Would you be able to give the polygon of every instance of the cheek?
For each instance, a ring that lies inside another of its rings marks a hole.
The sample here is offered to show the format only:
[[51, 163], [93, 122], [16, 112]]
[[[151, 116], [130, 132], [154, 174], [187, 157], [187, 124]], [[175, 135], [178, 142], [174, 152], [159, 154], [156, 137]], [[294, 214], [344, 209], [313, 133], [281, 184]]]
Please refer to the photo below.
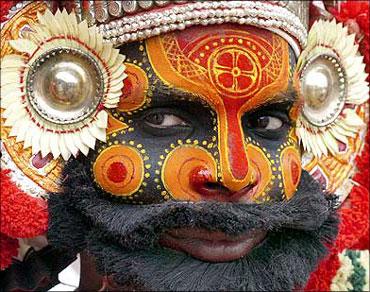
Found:
[[216, 181], [217, 175], [217, 166], [215, 160], [209, 152], [202, 148], [194, 146], [180, 146], [169, 153], [169, 154], [164, 162], [161, 177], [162, 175], [162, 181], [165, 187], [174, 199], [186, 201], [188, 200], [193, 201], [198, 201], [201, 199], [199, 193], [194, 190], [194, 185], [198, 183]]
[[298, 151], [294, 146], [290, 146], [286, 148], [281, 152], [281, 164], [283, 181], [286, 198], [289, 200], [295, 193], [300, 180], [302, 170], [301, 167], [300, 156]]
[[120, 145], [116, 145], [107, 148], [98, 155], [93, 166], [93, 172], [96, 183], [104, 190], [109, 193], [116, 196], [129, 196], [138, 190], [142, 184], [144, 171], [143, 160], [138, 151], [132, 147]]

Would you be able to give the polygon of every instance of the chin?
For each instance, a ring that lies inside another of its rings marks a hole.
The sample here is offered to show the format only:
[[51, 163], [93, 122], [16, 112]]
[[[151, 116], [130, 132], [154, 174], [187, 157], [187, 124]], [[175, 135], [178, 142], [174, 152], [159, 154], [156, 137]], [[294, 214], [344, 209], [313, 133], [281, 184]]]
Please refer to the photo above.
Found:
[[[308, 232], [285, 229], [278, 232], [267, 232], [263, 240], [247, 251], [237, 248], [231, 252], [220, 253], [216, 250], [213, 254], [209, 251], [203, 251], [204, 245], [202, 239], [200, 246], [196, 240], [192, 248], [184, 247], [180, 248], [161, 243], [146, 249], [130, 251], [124, 248], [120, 244], [109, 239], [98, 236], [90, 237], [89, 251], [95, 256], [100, 273], [108, 273], [114, 275], [115, 282], [123, 287], [128, 286], [145, 287], [146, 290], [211, 291], [217, 290], [238, 291], [284, 291], [303, 288], [310, 274], [314, 270], [321, 258], [325, 255], [326, 249], [322, 239]], [[322, 229], [329, 229], [336, 223], [332, 222], [326, 222]], [[212, 247], [213, 251], [221, 247]]]

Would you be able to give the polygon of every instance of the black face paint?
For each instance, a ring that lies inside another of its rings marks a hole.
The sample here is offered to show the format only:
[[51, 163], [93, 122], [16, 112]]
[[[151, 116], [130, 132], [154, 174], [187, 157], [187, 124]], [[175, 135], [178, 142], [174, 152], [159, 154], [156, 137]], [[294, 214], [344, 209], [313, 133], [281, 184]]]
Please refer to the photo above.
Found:
[[[121, 51], [127, 57], [125, 62], [128, 76], [122, 98], [118, 108], [110, 110], [111, 119], [122, 125], [116, 129], [108, 128], [107, 143], [98, 142], [94, 152], [89, 153], [88, 157], [91, 177], [96, 183], [96, 188], [104, 190], [107, 196], [117, 196], [123, 203], [144, 205], [163, 202], [184, 197], [177, 187], [171, 186], [166, 182], [165, 161], [171, 156], [175, 149], [185, 146], [201, 149], [214, 160], [217, 168], [213, 183], [225, 187], [225, 183], [222, 178], [225, 167], [221, 167], [221, 147], [225, 147], [220, 141], [220, 113], [201, 96], [193, 92], [185, 91], [165, 83], [159, 76], [150, 62], [145, 42], [136, 42], [127, 44], [121, 47]], [[296, 100], [295, 92], [289, 87], [288, 92], [277, 92], [257, 107], [244, 113], [240, 118], [244, 140], [244, 146], [250, 145], [259, 151], [259, 161], [265, 160], [256, 166], [256, 172], [269, 173], [263, 175], [263, 187], [257, 188], [255, 202], [274, 201], [280, 201], [286, 199], [284, 191], [285, 179], [283, 174], [284, 168], [281, 164], [283, 150], [287, 148], [298, 150], [297, 142], [292, 134], [294, 121], [289, 118], [289, 111]], [[99, 158], [101, 153], [115, 145], [124, 145], [138, 152], [143, 162], [143, 170], [137, 170], [129, 174], [133, 176], [140, 172], [142, 179], [138, 182], [135, 191], [128, 193], [118, 191], [122, 184], [110, 181], [108, 171], [110, 162], [106, 162], [104, 166], [96, 162]], [[295, 60], [294, 55], [290, 49], [289, 54], [289, 61]], [[174, 167], [168, 167], [173, 176], [177, 175]], [[187, 157], [197, 159], [197, 154], [191, 153]], [[136, 100], [141, 100], [140, 106], [135, 106]], [[186, 181], [187, 175], [182, 175], [181, 181]], [[117, 192], [106, 185], [113, 186]], [[193, 200], [188, 195], [187, 200]], [[252, 167], [256, 163], [250, 162]]]

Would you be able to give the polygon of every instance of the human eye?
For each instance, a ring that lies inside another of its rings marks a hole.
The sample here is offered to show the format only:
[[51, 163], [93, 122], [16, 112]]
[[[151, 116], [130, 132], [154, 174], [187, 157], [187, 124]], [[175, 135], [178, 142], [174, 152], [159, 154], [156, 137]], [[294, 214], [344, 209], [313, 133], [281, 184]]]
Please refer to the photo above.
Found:
[[174, 114], [156, 112], [154, 113], [148, 114], [144, 119], [146, 124], [151, 127], [156, 128], [164, 129], [165, 128], [180, 126], [186, 127], [190, 125], [180, 117]]
[[181, 110], [174, 108], [153, 108], [146, 111], [142, 117], [141, 121], [143, 129], [147, 133], [154, 136], [175, 136], [179, 135], [188, 134], [193, 131], [193, 124], [189, 118], [189, 114]]
[[267, 109], [262, 109], [252, 113], [244, 115], [242, 123], [243, 123], [243, 128], [246, 133], [252, 133], [262, 138], [269, 140], [279, 140], [285, 138], [285, 137], [290, 126], [290, 121], [286, 110], [282, 109], [278, 107], [276, 108], [271, 107]]
[[248, 120], [248, 125], [254, 129], [263, 130], [277, 130], [281, 129], [284, 125], [284, 121], [281, 119], [277, 117], [265, 115], [263, 116], [254, 117]]

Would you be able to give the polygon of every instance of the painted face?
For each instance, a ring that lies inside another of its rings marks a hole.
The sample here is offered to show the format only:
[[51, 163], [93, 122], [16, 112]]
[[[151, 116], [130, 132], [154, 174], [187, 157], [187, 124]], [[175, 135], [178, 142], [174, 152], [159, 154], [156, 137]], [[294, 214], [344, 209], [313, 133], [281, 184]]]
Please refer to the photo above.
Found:
[[142, 204], [157, 203], [166, 200], [196, 201], [211, 200], [233, 202], [260, 202], [289, 200], [295, 193], [301, 175], [300, 156], [296, 139], [293, 134], [295, 97], [291, 84], [291, 75], [295, 59], [286, 41], [272, 32], [252, 27], [232, 25], [215, 26], [196, 28], [155, 37], [145, 41], [125, 45], [120, 50], [127, 56], [126, 63], [128, 75], [118, 108], [111, 111], [106, 144], [99, 144], [95, 153], [90, 154], [91, 172], [97, 187], [101, 188], [108, 194], [122, 198], [125, 202]]
[[49, 201], [51, 218], [48, 233], [48, 240], [57, 246], [67, 246], [79, 252], [85, 248], [96, 260], [99, 273], [113, 276], [115, 282], [126, 290], [133, 290], [125, 286], [143, 287], [147, 290], [173, 290], [196, 291], [212, 290], [283, 291], [299, 288], [323, 255], [324, 244], [335, 235], [336, 223], [323, 193], [307, 172], [301, 172], [299, 147], [293, 134], [297, 107], [291, 76], [296, 61], [286, 41], [273, 33], [252, 27], [232, 25], [218, 25], [214, 27], [196, 27], [121, 46], [121, 52], [126, 55], [127, 76], [118, 108], [110, 111], [107, 142], [96, 145], [96, 151], [90, 153], [88, 158], [81, 156], [68, 162], [64, 170], [66, 176], [62, 184], [63, 194], [51, 195]]

